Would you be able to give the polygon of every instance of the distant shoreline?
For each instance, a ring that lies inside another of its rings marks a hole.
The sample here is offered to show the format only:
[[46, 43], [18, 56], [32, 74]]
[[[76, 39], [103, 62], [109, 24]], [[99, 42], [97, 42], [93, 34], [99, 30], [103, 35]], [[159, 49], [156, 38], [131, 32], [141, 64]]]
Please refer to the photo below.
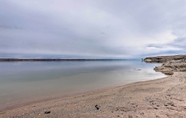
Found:
[[27, 59], [17, 58], [0, 58], [0, 62], [10, 62], [25, 61], [122, 61], [127, 59], [62, 59], [48, 58], [27, 58], [29, 59], [25, 58]]

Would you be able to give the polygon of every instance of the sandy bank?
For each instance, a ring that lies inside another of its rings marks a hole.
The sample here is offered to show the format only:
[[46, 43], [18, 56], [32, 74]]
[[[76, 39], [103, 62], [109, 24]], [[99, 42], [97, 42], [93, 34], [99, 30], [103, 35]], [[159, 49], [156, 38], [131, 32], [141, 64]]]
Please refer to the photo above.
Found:
[[129, 118], [150, 118], [148, 117], [155, 118], [167, 118], [186, 117], [186, 74], [182, 72], [175, 72], [174, 75], [169, 76], [165, 78], [150, 81], [135, 83], [113, 88], [82, 94], [66, 97], [59, 99], [26, 106], [12, 110], [0, 113], [1, 118], [15, 117], [22, 118], [35, 118], [33, 117], [42, 118], [71, 118], [75, 117], [93, 118], [97, 117], [106, 118], [120, 117]]

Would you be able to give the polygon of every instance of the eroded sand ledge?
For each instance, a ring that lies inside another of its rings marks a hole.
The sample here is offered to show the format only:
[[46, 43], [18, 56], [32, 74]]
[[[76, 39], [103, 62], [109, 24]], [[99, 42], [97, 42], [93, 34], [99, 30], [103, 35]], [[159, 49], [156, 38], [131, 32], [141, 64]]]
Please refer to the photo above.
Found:
[[65, 97], [58, 99], [30, 105], [15, 109], [3, 112], [0, 113], [0, 117], [3, 118], [13, 117], [16, 118], [47, 118], [77, 118], [75, 117], [82, 118], [114, 118], [118, 117], [129, 118], [182, 118], [186, 117], [186, 72], [178, 72], [173, 70], [174, 74], [164, 78], [148, 81], [143, 82], [139, 82], [118, 87], [81, 94]]

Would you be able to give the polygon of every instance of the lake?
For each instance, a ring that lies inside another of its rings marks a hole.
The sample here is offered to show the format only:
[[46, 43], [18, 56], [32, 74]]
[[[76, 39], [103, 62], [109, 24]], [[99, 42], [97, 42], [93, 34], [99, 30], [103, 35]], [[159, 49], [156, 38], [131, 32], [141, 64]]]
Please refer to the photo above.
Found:
[[117, 86], [140, 81], [150, 80], [158, 78], [165, 77], [165, 75], [156, 72], [152, 69], [159, 64], [150, 64], [142, 63], [141, 60], [124, 60], [122, 61], [87, 61], [51, 62], [1, 62], [0, 65], [0, 111], [31, 102], [38, 101], [45, 99], [50, 98], [72, 94], [95, 90]]

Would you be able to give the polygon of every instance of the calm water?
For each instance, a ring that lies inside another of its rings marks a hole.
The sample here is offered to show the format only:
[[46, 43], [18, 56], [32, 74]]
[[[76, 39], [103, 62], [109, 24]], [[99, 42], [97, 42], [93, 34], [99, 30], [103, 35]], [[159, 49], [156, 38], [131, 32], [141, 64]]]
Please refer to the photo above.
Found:
[[70, 94], [82, 92], [99, 89], [115, 86], [117, 86], [133, 82], [140, 81], [149, 80], [164, 77], [164, 75], [160, 73], [156, 73], [153, 69], [157, 64], [146, 64], [139, 61], [141, 60], [132, 60], [128, 61], [104, 61], [82, 62], [1, 62], [0, 65], [0, 110], [6, 109], [7, 107], [11, 107], [15, 105], [21, 105], [19, 104], [45, 99], [43, 98], [48, 98]]

